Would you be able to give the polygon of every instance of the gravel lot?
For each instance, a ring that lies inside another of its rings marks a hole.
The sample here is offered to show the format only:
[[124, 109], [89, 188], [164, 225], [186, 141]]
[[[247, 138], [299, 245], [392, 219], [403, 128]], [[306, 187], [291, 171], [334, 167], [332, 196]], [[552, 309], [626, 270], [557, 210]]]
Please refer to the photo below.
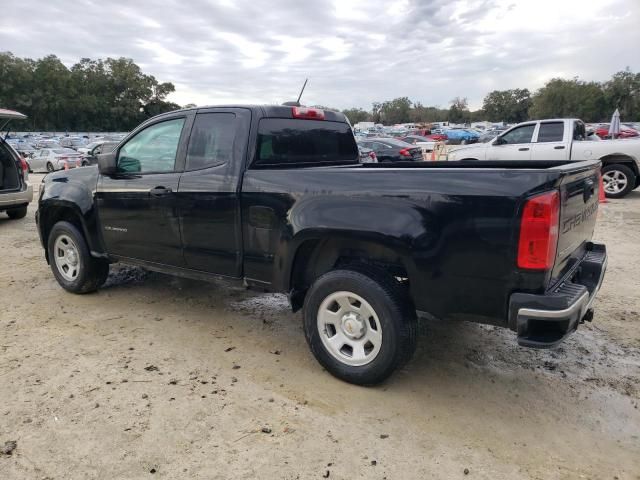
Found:
[[[234, 285], [190, 281], [115, 265], [105, 288], [96, 294], [77, 296], [64, 292], [55, 281], [43, 257], [34, 222], [35, 203], [24, 220], [12, 221], [0, 214], [0, 302], [0, 452], [7, 441], [18, 442], [12, 454], [0, 453], [0, 479], [267, 478], [474, 479], [640, 479], [640, 190], [626, 199], [610, 201], [600, 209], [596, 238], [607, 243], [610, 257], [607, 278], [596, 304], [596, 317], [555, 351], [535, 351], [517, 347], [511, 331], [472, 324], [423, 323], [416, 357], [382, 387], [360, 388], [340, 382], [321, 370], [306, 347], [299, 314], [290, 314], [284, 296], [258, 294]], [[32, 184], [39, 185], [41, 175], [32, 175]]]

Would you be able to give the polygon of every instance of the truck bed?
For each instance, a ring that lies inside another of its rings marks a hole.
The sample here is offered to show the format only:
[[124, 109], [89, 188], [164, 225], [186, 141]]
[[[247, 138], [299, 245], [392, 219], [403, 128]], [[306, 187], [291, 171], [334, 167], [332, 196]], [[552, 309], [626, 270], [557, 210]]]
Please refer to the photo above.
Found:
[[[573, 162], [565, 161], [479, 162], [414, 162], [349, 166], [247, 170], [244, 175], [241, 196], [243, 227], [245, 276], [275, 290], [288, 290], [290, 262], [288, 258], [304, 241], [323, 241], [325, 233], [330, 240], [356, 252], [368, 244], [384, 245], [390, 261], [397, 264], [407, 275], [417, 309], [445, 319], [463, 319], [502, 325], [506, 324], [509, 294], [514, 291], [540, 294], [557, 283], [576, 261], [586, 254], [586, 246], [591, 237], [596, 216], [591, 216], [583, 223], [561, 233], [558, 251], [562, 255], [551, 272], [520, 271], [515, 267], [521, 213], [525, 200], [533, 195], [555, 189], [572, 193], [563, 195], [561, 223], [579, 214], [585, 205], [579, 193], [586, 181], [597, 186], [599, 161]], [[268, 218], [269, 228], [252, 222], [258, 208]], [[590, 203], [597, 200], [597, 192], [591, 189]]]

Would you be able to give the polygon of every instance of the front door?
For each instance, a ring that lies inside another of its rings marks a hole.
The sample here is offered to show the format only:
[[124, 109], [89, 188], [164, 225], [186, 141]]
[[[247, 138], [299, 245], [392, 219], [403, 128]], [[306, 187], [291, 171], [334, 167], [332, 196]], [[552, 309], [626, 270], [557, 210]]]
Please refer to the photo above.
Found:
[[174, 266], [184, 266], [178, 207], [176, 199], [180, 177], [184, 162], [184, 133], [189, 119], [184, 115], [158, 121], [139, 130], [117, 150], [117, 175], [102, 175], [99, 180], [97, 196], [98, 202], [98, 214], [107, 251], [112, 255]]
[[513, 129], [498, 137], [487, 150], [487, 160], [527, 160], [531, 159], [532, 138], [536, 125], [535, 123], [520, 126]]

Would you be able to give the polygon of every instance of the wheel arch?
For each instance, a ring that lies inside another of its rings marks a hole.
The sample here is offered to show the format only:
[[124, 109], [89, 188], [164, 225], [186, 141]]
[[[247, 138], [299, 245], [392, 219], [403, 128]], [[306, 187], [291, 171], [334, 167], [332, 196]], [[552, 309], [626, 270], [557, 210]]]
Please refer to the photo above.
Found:
[[353, 264], [374, 266], [385, 270], [392, 276], [408, 280], [410, 268], [407, 264], [407, 257], [398, 252], [397, 247], [381, 240], [376, 240], [331, 234], [327, 235], [310, 237], [300, 242], [293, 255], [291, 263], [285, 278], [285, 290], [290, 292], [290, 299], [293, 310], [297, 312], [303, 305], [307, 291], [316, 279], [327, 272], [339, 267]]
[[619, 164], [623, 164], [629, 166], [635, 174], [637, 178], [640, 177], [640, 172], [637, 160], [628, 154], [615, 153], [613, 154], [609, 154], [602, 157], [600, 159], [603, 165]]
[[83, 216], [76, 205], [70, 202], [63, 201], [58, 203], [42, 205], [39, 207], [38, 218], [38, 225], [47, 261], [49, 261], [48, 244], [50, 234], [55, 224], [61, 221], [65, 221], [70, 223], [76, 227], [84, 236], [93, 253], [95, 245], [92, 245], [92, 238], [89, 233], [85, 222]]

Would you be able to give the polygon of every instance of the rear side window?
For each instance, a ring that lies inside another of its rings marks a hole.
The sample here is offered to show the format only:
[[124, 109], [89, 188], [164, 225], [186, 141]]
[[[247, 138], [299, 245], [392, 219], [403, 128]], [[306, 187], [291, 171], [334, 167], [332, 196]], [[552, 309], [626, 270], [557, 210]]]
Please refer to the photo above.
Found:
[[232, 113], [204, 113], [196, 116], [189, 142], [186, 161], [186, 170], [196, 170], [224, 164], [231, 159], [235, 134], [235, 124], [236, 116]]
[[289, 165], [358, 162], [359, 155], [356, 143], [351, 129], [347, 123], [315, 120], [295, 119], [267, 118], [260, 121], [258, 129], [257, 156], [254, 165], [259, 166], [272, 165], [285, 166]]
[[551, 142], [559, 142], [563, 140], [564, 132], [564, 123], [560, 122], [553, 122], [549, 123], [541, 123], [538, 135], [538, 143]]

